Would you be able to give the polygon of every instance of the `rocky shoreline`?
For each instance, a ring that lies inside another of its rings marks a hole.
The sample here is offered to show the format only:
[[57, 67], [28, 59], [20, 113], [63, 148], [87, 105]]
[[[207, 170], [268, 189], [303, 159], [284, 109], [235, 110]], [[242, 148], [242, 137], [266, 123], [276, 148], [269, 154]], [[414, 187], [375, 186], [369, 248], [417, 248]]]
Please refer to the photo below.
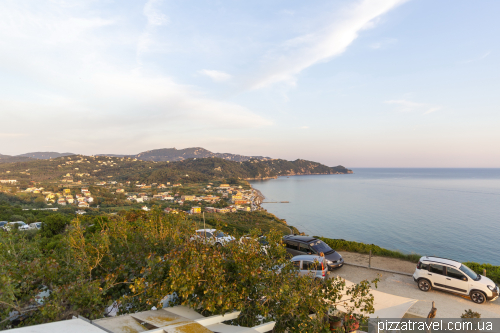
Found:
[[260, 207], [260, 204], [264, 201], [265, 197], [260, 191], [256, 189], [253, 186], [249, 185], [253, 188], [252, 189], [254, 192], [255, 197], [253, 201], [254, 205]]

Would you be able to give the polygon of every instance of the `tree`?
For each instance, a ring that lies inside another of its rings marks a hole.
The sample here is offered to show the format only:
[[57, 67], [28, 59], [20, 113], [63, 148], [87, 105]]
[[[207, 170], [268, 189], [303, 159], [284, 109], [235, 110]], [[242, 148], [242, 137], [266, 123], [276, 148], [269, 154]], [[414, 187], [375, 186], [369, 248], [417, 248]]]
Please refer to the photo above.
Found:
[[[84, 218], [76, 219], [65, 229], [67, 220], [54, 215], [45, 229], [45, 235], [54, 235], [63, 246], [57, 246], [48, 251], [42, 248], [45, 238], [38, 236], [29, 241], [23, 233], [5, 233], [0, 236], [0, 310], [4, 316], [14, 310], [23, 315], [22, 325], [66, 319], [78, 314], [90, 319], [102, 317], [107, 306], [116, 301], [122, 313], [149, 310], [153, 305], [160, 308], [166, 295], [177, 293], [179, 303], [201, 310], [204, 315], [228, 313], [238, 309], [241, 313], [234, 323], [245, 326], [253, 326], [263, 321], [276, 321], [275, 332], [327, 332], [328, 324], [325, 320], [329, 309], [335, 308], [343, 294], [348, 294], [352, 305], [347, 307], [348, 316], [358, 309], [365, 313], [373, 312], [373, 298], [369, 292], [370, 283], [365, 281], [348, 289], [340, 278], [318, 281], [308, 276], [298, 276], [281, 242], [282, 234], [274, 229], [266, 235], [269, 242], [268, 255], [263, 254], [258, 241], [232, 242], [222, 247], [199, 241], [190, 241], [196, 226], [185, 214], [165, 214], [156, 209], [150, 212], [132, 212], [111, 217], [107, 219]], [[36, 305], [33, 301], [44, 287], [52, 291], [42, 305]], [[259, 231], [254, 230], [252, 234], [255, 239]]]
[[69, 218], [63, 215], [59, 214], [54, 214], [46, 217], [41, 229], [41, 235], [45, 237], [52, 237], [63, 232], [66, 227], [70, 222]]

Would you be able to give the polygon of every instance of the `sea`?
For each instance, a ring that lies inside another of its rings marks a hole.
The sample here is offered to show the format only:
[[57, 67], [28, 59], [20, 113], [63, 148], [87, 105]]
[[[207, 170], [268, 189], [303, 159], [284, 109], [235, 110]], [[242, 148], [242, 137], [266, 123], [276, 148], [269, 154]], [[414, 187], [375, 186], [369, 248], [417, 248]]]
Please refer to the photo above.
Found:
[[294, 176], [251, 182], [252, 186], [260, 191], [265, 197], [264, 202], [278, 202], [287, 201], [290, 203], [263, 203], [262, 207], [308, 235], [357, 241], [407, 253], [445, 257], [463, 262], [470, 261], [500, 265], [500, 169], [447, 169], [355, 168], [353, 174], [337, 175], [316, 175]]

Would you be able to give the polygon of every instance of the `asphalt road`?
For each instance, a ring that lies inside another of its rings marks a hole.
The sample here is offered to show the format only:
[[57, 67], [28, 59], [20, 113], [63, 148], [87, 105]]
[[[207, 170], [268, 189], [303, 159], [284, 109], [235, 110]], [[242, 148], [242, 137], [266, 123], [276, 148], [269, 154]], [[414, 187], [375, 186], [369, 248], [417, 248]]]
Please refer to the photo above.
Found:
[[432, 290], [428, 292], [422, 292], [418, 288], [412, 277], [408, 276], [377, 271], [365, 268], [350, 266], [347, 265], [331, 273], [331, 277], [337, 275], [350, 281], [356, 283], [366, 279], [371, 280], [375, 278], [379, 275], [380, 280], [377, 290], [391, 294], [416, 299], [419, 301], [412, 306], [408, 312], [418, 316], [426, 317], [430, 310], [432, 305], [432, 301], [435, 301], [437, 311], [436, 318], [460, 318], [460, 315], [469, 309], [480, 313], [482, 318], [500, 318], [500, 298], [493, 302], [488, 302], [479, 305], [473, 302], [467, 297], [439, 291]]

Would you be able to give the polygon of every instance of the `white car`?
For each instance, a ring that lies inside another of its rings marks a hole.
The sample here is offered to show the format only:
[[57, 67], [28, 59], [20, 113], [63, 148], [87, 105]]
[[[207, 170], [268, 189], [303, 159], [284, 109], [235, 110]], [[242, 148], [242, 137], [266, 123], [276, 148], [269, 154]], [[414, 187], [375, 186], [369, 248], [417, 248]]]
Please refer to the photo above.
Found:
[[17, 221], [15, 222], [10, 222], [3, 226], [3, 228], [5, 231], [9, 231], [12, 229], [17, 227], [20, 230], [28, 230], [30, 229], [28, 225], [22, 221]]
[[34, 222], [29, 225], [30, 229], [33, 229], [40, 230], [42, 226], [43, 222]]
[[197, 240], [206, 241], [207, 243], [219, 246], [225, 245], [232, 241], [236, 239], [229, 235], [224, 234], [223, 232], [216, 229], [200, 229], [195, 231], [197, 233], [191, 237], [191, 241]]
[[437, 257], [426, 256], [420, 258], [413, 276], [414, 281], [418, 283], [419, 290], [426, 292], [432, 289], [440, 290], [469, 296], [474, 303], [483, 304], [486, 300], [493, 301], [499, 297], [500, 291], [498, 286], [490, 279], [476, 273], [466, 266], [454, 260]]

